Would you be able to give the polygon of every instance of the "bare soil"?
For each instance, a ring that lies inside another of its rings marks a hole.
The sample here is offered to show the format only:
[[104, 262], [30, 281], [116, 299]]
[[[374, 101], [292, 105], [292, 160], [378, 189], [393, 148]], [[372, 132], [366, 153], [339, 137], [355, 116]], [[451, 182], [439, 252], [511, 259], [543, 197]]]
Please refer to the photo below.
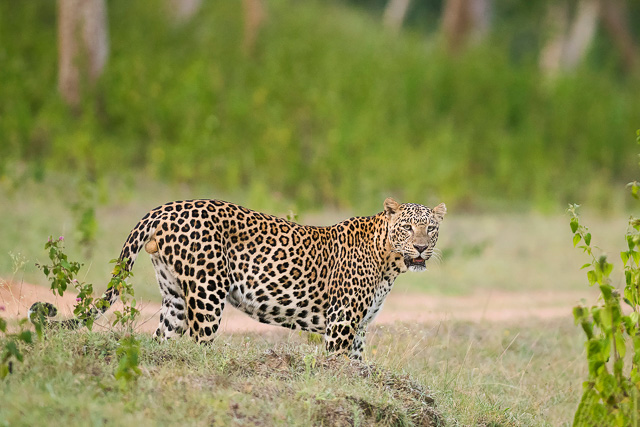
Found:
[[[531, 318], [548, 319], [566, 317], [570, 319], [573, 307], [584, 297], [591, 303], [594, 299], [594, 292], [556, 291], [522, 292], [512, 293], [493, 291], [465, 296], [437, 296], [394, 289], [388, 297], [382, 310], [375, 320], [376, 324], [390, 324], [395, 322], [422, 323], [428, 324], [451, 320], [460, 320], [476, 322], [495, 322], [510, 321]], [[0, 317], [15, 319], [26, 317], [30, 305], [38, 301], [53, 303], [58, 308], [60, 317], [72, 317], [75, 295], [69, 292], [62, 297], [53, 295], [50, 289], [26, 283], [9, 283], [0, 281]], [[224, 311], [221, 327], [222, 332], [230, 333], [252, 331], [283, 331], [280, 327], [262, 324], [250, 318], [241, 312], [227, 305]], [[137, 302], [142, 315], [138, 327], [140, 331], [149, 332], [155, 331], [159, 320], [160, 304], [149, 301]], [[108, 328], [114, 311], [119, 309], [117, 304], [106, 315], [96, 323], [99, 327]]]

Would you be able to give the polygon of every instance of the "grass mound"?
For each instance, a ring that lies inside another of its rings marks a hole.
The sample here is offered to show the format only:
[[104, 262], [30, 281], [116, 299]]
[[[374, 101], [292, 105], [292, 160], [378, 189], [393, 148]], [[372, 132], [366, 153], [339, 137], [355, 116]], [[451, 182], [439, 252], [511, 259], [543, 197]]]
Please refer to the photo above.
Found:
[[142, 421], [146, 425], [184, 423], [191, 425], [228, 425], [239, 424], [262, 425], [441, 425], [440, 417], [426, 387], [410, 377], [383, 369], [375, 365], [355, 362], [342, 357], [328, 356], [316, 346], [298, 342], [273, 345], [257, 335], [240, 336], [219, 336], [211, 346], [201, 346], [186, 338], [167, 343], [157, 343], [148, 336], [141, 336], [141, 375], [136, 382], [124, 388], [113, 376], [118, 363], [118, 333], [48, 331], [47, 338], [25, 349], [25, 363], [14, 366], [14, 372], [0, 386], [3, 404], [0, 410], [0, 425], [34, 424], [53, 415], [60, 424], [70, 425], [103, 424], [127, 425]]

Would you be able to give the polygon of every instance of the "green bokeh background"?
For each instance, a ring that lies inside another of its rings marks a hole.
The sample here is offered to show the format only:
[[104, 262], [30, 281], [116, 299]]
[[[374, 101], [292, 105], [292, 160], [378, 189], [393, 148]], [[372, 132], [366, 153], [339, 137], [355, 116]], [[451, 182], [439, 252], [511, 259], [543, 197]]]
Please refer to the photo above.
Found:
[[[402, 200], [431, 204], [444, 199], [451, 208], [470, 210], [554, 210], [568, 202], [587, 201], [599, 209], [619, 208], [625, 204], [611, 194], [612, 185], [629, 182], [636, 170], [635, 130], [640, 127], [640, 78], [623, 72], [617, 52], [601, 27], [584, 63], [574, 71], [551, 81], [538, 70], [537, 57], [546, 40], [546, 2], [495, 2], [491, 30], [485, 41], [452, 58], [443, 47], [438, 23], [442, 2], [413, 2], [404, 31], [395, 36], [381, 26], [382, 1], [267, 1], [268, 15], [253, 55], [242, 54], [242, 3], [230, 1], [204, 2], [197, 16], [184, 24], [175, 24], [160, 1], [108, 1], [110, 58], [96, 89], [86, 91], [80, 112], [70, 112], [57, 93], [56, 2], [18, 2], [2, 0], [0, 6], [0, 178], [5, 188], [15, 188], [27, 180], [44, 182], [54, 173], [72, 174], [92, 181], [109, 180], [125, 187], [140, 179], [207, 187], [211, 193], [245, 198], [256, 209], [269, 209], [274, 199], [297, 211], [337, 207], [364, 213], [378, 212], [381, 201], [390, 194]], [[630, 28], [640, 29], [640, 6], [630, 1]]]

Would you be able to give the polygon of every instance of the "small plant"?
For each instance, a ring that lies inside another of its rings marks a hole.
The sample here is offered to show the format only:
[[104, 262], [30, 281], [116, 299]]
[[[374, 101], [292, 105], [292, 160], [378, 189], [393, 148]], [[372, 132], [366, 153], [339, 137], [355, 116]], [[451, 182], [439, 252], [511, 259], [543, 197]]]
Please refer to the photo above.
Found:
[[[577, 306], [573, 311], [575, 322], [581, 326], [587, 337], [586, 347], [589, 373], [588, 380], [583, 383], [583, 396], [574, 417], [574, 426], [592, 425], [639, 426], [640, 392], [640, 220], [631, 216], [626, 234], [627, 250], [620, 252], [625, 272], [625, 287], [622, 299], [630, 308], [629, 314], [624, 314], [620, 303], [621, 295], [611, 283], [613, 264], [609, 263], [605, 254], [595, 255], [591, 240], [591, 234], [586, 227], [581, 224], [577, 212], [578, 205], [570, 205], [568, 211], [571, 215], [570, 224], [574, 236], [573, 241], [574, 247], [583, 242], [579, 247], [592, 259], [581, 267], [588, 269], [587, 274], [590, 286], [599, 285], [601, 302], [591, 307]], [[629, 184], [632, 196], [638, 199], [640, 184], [634, 182]], [[638, 143], [640, 143], [640, 131], [638, 131]], [[630, 366], [625, 367], [630, 360]]]
[[[0, 340], [0, 379], [5, 378], [8, 374], [12, 373], [14, 359], [22, 363], [23, 359], [23, 355], [19, 347], [20, 343], [33, 344], [33, 332], [23, 328], [28, 319], [23, 319], [19, 322], [20, 332], [14, 333], [9, 333], [7, 321], [0, 316], [0, 334], [4, 336]], [[41, 327], [37, 325], [36, 330], [37, 335], [41, 336], [42, 332]], [[5, 306], [0, 306], [0, 312], [5, 310]]]
[[121, 260], [113, 259], [110, 262], [115, 264], [112, 274], [112, 278], [109, 283], [108, 289], [112, 288], [117, 289], [120, 299], [123, 305], [123, 311], [115, 311], [116, 318], [113, 323], [113, 326], [120, 324], [126, 327], [129, 332], [132, 332], [135, 321], [140, 312], [136, 308], [136, 303], [133, 286], [125, 280], [133, 275], [127, 268], [128, 259], [126, 258]]
[[[24, 318], [18, 321], [19, 332], [13, 333], [9, 333], [8, 322], [0, 315], [0, 379], [4, 378], [13, 371], [13, 359], [22, 362], [24, 358], [20, 349], [21, 343], [28, 344], [33, 344], [33, 333], [24, 327], [29, 320]], [[13, 275], [15, 276], [17, 272], [21, 270], [27, 262], [26, 258], [20, 254], [15, 254], [10, 251], [9, 255], [13, 263]], [[36, 325], [36, 332], [38, 336], [42, 336], [42, 329], [40, 325]], [[5, 306], [0, 303], [0, 314], [6, 310]]]
[[[94, 299], [93, 294], [93, 285], [79, 281], [76, 278], [82, 265], [77, 262], [69, 261], [64, 251], [64, 237], [55, 240], [50, 237], [45, 246], [52, 265], [37, 265], [43, 272], [50, 282], [53, 293], [62, 296], [69, 286], [73, 286], [78, 293], [74, 310], [74, 315], [91, 331], [97, 312], [108, 308], [110, 302], [104, 298]], [[140, 374], [140, 370], [138, 366], [139, 342], [132, 333], [135, 322], [140, 312], [135, 308], [136, 302], [132, 285], [125, 280], [132, 275], [127, 267], [129, 259], [125, 258], [111, 260], [115, 265], [112, 273], [112, 277], [108, 285], [108, 290], [116, 290], [123, 305], [122, 311], [115, 311], [115, 319], [111, 325], [115, 326], [119, 324], [125, 327], [128, 332], [119, 342], [119, 348], [117, 354], [119, 358], [119, 364], [115, 376], [123, 386], [128, 384]], [[33, 316], [37, 328], [44, 323], [44, 316], [40, 307]]]
[[116, 352], [119, 360], [114, 376], [119, 382], [121, 388], [126, 389], [129, 384], [136, 380], [136, 379], [141, 373], [139, 366], [140, 343], [133, 334], [128, 334], [120, 339], [118, 343], [119, 346]]
[[76, 305], [74, 309], [74, 314], [88, 329], [92, 329], [94, 318], [93, 313], [94, 309], [93, 298], [93, 285], [78, 281], [77, 277], [82, 265], [78, 262], [69, 261], [68, 257], [64, 251], [64, 237], [60, 236], [57, 240], [50, 237], [45, 245], [51, 265], [44, 265], [36, 264], [37, 267], [42, 270], [50, 284], [53, 293], [62, 296], [67, 289], [72, 285], [77, 291]]

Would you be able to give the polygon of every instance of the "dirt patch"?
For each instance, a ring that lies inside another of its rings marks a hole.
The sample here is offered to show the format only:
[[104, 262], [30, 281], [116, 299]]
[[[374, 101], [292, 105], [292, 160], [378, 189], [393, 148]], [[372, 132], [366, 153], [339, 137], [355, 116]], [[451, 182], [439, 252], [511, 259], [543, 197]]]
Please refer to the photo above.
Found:
[[[437, 296], [405, 292], [401, 289], [394, 289], [386, 300], [383, 310], [375, 320], [376, 324], [391, 324], [396, 322], [431, 323], [449, 320], [483, 321], [496, 322], [533, 318], [548, 319], [564, 317], [571, 317], [572, 307], [579, 303], [583, 297], [592, 302], [596, 295], [592, 292], [545, 291], [537, 292], [510, 293], [494, 291], [466, 296]], [[40, 301], [53, 303], [58, 308], [61, 317], [72, 317], [75, 295], [67, 293], [62, 297], [53, 295], [50, 289], [25, 283], [9, 283], [0, 281], [0, 316], [15, 319], [26, 317], [29, 307], [35, 302]], [[220, 331], [230, 333], [252, 331], [258, 332], [273, 331], [282, 331], [281, 327], [262, 324], [250, 318], [227, 304], [224, 311]], [[139, 327], [139, 331], [154, 332], [159, 321], [160, 304], [149, 301], [139, 301], [138, 306], [142, 313]], [[118, 303], [115, 307], [96, 323], [97, 328], [108, 328], [113, 317], [113, 311], [118, 310]]]
[[[317, 425], [350, 426], [358, 424], [357, 419], [364, 425], [378, 423], [384, 425], [411, 425], [429, 426], [442, 425], [441, 417], [437, 410], [436, 405], [427, 388], [406, 375], [398, 375], [375, 365], [347, 359], [343, 356], [309, 355], [296, 349], [284, 352], [279, 350], [270, 349], [251, 360], [244, 360], [240, 363], [232, 359], [226, 367], [227, 372], [232, 372], [234, 377], [241, 376], [253, 379], [260, 377], [276, 379], [278, 384], [285, 384], [302, 375], [313, 376], [321, 372], [326, 377], [330, 375], [343, 376], [350, 379], [360, 377], [371, 389], [387, 391], [388, 395], [387, 399], [351, 391], [340, 391], [316, 397], [313, 401], [313, 416]], [[291, 399], [297, 399], [294, 390], [281, 388], [267, 392], [262, 388], [254, 389], [255, 382], [245, 383], [241, 381], [238, 385], [240, 390], [248, 390], [260, 398], [267, 399], [271, 396], [286, 396]], [[313, 363], [308, 359], [311, 356]]]

